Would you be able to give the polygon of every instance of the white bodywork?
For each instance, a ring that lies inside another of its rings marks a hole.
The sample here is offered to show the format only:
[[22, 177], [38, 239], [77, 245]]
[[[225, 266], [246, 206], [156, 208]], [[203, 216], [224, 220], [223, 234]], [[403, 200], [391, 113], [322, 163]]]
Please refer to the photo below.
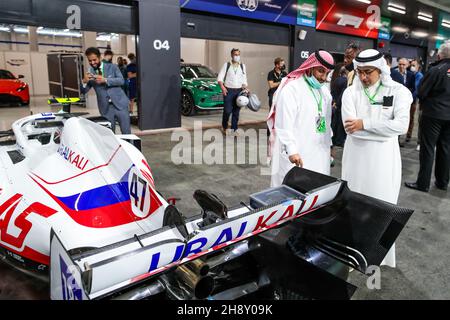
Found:
[[[142, 153], [130, 144], [119, 139], [108, 129], [83, 118], [76, 117], [64, 119], [57, 114], [41, 114], [22, 119], [13, 124], [17, 145], [0, 147], [0, 247], [21, 259], [27, 259], [41, 264], [43, 269], [50, 265], [51, 295], [52, 299], [94, 299], [131, 285], [170, 268], [260, 233], [318, 209], [335, 198], [341, 186], [339, 181], [322, 187], [301, 196], [258, 209], [242, 206], [228, 212], [226, 219], [206, 226], [201, 225], [202, 217], [188, 221], [185, 226], [189, 235], [185, 238], [176, 227], [163, 226], [164, 213], [168, 204], [156, 191], [151, 171]], [[44, 132], [51, 134], [50, 141], [44, 144], [29, 137]], [[22, 160], [14, 164], [8, 152], [12, 151], [24, 155]], [[63, 125], [41, 128], [39, 123], [48, 123], [52, 121], [62, 121]], [[86, 248], [82, 254], [70, 254], [71, 249]]]

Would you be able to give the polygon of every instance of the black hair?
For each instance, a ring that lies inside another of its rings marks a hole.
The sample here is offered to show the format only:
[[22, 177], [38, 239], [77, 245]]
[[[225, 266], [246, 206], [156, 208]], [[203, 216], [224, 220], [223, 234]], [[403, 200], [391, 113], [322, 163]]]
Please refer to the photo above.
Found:
[[349, 44], [348, 45], [346, 49], [346, 50], [351, 49], [355, 50], [356, 51], [361, 51], [361, 48], [359, 44], [354, 42], [353, 42]]
[[109, 55], [113, 56], [115, 54], [110, 50], [109, 49], [104, 51], [104, 55]]
[[391, 54], [388, 52], [384, 53], [383, 55], [388, 64], [391, 65], [392, 63], [393, 58]]
[[234, 52], [241, 51], [237, 48], [233, 48], [231, 51], [231, 55], [233, 55]]
[[100, 54], [101, 56], [99, 49], [95, 47], [90, 47], [86, 49], [85, 54], [87, 56], [92, 55], [90, 54], [94, 54], [98, 57], [100, 57]]

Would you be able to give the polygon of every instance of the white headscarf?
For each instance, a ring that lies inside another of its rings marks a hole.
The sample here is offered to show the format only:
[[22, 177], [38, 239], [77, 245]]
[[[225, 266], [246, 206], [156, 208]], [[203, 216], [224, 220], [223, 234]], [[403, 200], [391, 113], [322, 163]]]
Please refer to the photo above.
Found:
[[[382, 53], [374, 49], [368, 49], [359, 53], [357, 57], [353, 60], [355, 71], [357, 67], [375, 67], [381, 70], [381, 81], [384, 87], [392, 87], [397, 85], [397, 82], [393, 81], [391, 77], [391, 71]], [[362, 87], [362, 83], [359, 78], [360, 77], [355, 77], [354, 84], [355, 85]]]

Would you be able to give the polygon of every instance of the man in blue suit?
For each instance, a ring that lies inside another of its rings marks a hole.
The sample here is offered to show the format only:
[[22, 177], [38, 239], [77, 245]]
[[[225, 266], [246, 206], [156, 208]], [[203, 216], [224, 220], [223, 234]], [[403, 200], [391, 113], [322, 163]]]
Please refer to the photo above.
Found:
[[389, 53], [383, 53], [384, 57], [389, 67], [390, 69], [391, 67], [391, 78], [395, 81], [403, 84], [403, 79], [401, 75], [397, 70], [392, 68], [392, 55]]
[[122, 88], [124, 81], [122, 74], [117, 66], [111, 63], [106, 63], [102, 62], [100, 52], [97, 48], [91, 47], [86, 50], [85, 54], [88, 60], [90, 66], [82, 81], [83, 84], [81, 88], [82, 93], [86, 93], [93, 87], [97, 96], [98, 107], [101, 115], [111, 122], [113, 132], [115, 132], [115, 121], [118, 120], [122, 134], [131, 134], [130, 119], [128, 111], [129, 100], [125, 94]]
[[400, 58], [398, 62], [398, 71], [402, 77], [402, 84], [408, 88], [411, 92], [413, 95], [415, 91], [415, 77], [414, 73], [406, 69], [409, 67], [409, 63], [407, 59], [405, 58]]

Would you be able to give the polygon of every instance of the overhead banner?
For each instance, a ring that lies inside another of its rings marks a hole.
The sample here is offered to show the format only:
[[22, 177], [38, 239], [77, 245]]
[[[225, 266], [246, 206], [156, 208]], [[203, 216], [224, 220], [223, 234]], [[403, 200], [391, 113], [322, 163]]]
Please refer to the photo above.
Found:
[[380, 6], [381, 0], [372, 0], [370, 5], [360, 2], [355, 2], [355, 6], [350, 6], [330, 0], [318, 0], [316, 23], [316, 29], [321, 30], [352, 35], [367, 38], [377, 39], [379, 34], [378, 30], [381, 25], [381, 11]]
[[294, 25], [297, 23], [297, 0], [224, 0], [180, 0], [180, 4], [181, 8], [196, 10], [235, 16], [272, 22]]
[[297, 7], [297, 24], [302, 26], [315, 27], [316, 25], [317, 0], [298, 0]]
[[439, 15], [439, 20], [437, 36], [436, 43], [436, 48], [438, 49], [441, 45], [443, 43], [448, 40], [450, 40], [450, 14], [445, 12], [441, 11]]

